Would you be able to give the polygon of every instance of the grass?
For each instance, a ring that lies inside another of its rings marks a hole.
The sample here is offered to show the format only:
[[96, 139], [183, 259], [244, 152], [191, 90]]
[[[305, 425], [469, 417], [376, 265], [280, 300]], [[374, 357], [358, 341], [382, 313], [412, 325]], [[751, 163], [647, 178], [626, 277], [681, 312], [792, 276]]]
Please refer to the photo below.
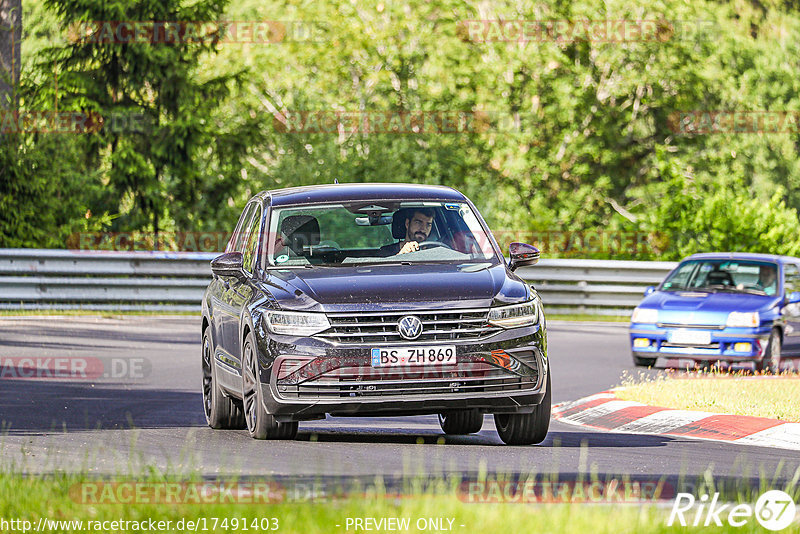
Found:
[[616, 392], [620, 399], [638, 402], [650, 405], [670, 408], [773, 418], [785, 421], [800, 422], [800, 377], [786, 374], [775, 377], [763, 377], [734, 373], [699, 372], [691, 375], [679, 377], [668, 375], [649, 377], [642, 375], [637, 379], [629, 376], [623, 379], [623, 388]]
[[[79, 490], [81, 483], [98, 481], [79, 474], [58, 474], [47, 476], [26, 476], [2, 471], [0, 478], [0, 519], [18, 519], [30, 521], [34, 529], [40, 519], [96, 521], [172, 521], [170, 531], [176, 531], [177, 521], [201, 521], [200, 532], [252, 532], [265, 530], [252, 528], [252, 520], [277, 519], [278, 531], [309, 534], [331, 532], [357, 532], [352, 523], [348, 526], [348, 518], [408, 518], [410, 526], [405, 532], [420, 532], [416, 522], [437, 518], [454, 532], [505, 532], [567, 534], [589, 532], [593, 534], [687, 532], [693, 528], [668, 527], [666, 522], [672, 506], [630, 505], [471, 503], [455, 494], [456, 485], [449, 488], [410, 492], [402, 496], [386, 494], [379, 481], [355, 495], [315, 502], [273, 502], [254, 504], [209, 504], [85, 503]], [[703, 532], [763, 532], [752, 517], [746, 526], [737, 529], [728, 525], [714, 528], [700, 527]], [[154, 484], [165, 480], [152, 473], [137, 480]], [[71, 532], [79, 530], [63, 526], [59, 528], [46, 528], [46, 532]], [[794, 524], [783, 532], [800, 532], [800, 525]], [[114, 531], [124, 532], [136, 530], [117, 527]], [[115, 528], [107, 524], [105, 531]]]

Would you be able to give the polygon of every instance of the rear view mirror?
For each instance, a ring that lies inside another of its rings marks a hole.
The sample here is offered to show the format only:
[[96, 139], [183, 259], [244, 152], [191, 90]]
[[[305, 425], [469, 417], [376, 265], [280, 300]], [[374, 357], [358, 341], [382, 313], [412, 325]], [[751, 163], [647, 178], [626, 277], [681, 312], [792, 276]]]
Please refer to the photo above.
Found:
[[521, 266], [528, 266], [535, 265], [538, 261], [540, 257], [539, 249], [529, 244], [515, 242], [510, 244], [509, 248], [510, 256], [510, 261], [509, 268], [512, 271]]
[[786, 304], [789, 304], [800, 303], [800, 292], [796, 291], [788, 294], [786, 298]]
[[211, 268], [213, 273], [218, 276], [234, 277], [239, 278], [244, 277], [243, 266], [243, 256], [241, 252], [229, 252], [216, 257], [211, 262]]
[[391, 224], [393, 219], [392, 216], [379, 216], [378, 218], [362, 217], [356, 217], [355, 220], [356, 225], [361, 226], [382, 225], [386, 225]]
[[644, 295], [647, 296], [655, 292], [655, 287], [653, 286], [649, 286], [645, 288]]

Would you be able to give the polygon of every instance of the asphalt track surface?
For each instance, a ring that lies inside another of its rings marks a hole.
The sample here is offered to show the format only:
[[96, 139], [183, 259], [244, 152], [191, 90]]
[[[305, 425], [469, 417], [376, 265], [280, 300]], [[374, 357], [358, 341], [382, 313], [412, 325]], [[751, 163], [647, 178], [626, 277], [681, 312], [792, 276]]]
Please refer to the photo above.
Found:
[[[444, 438], [435, 416], [363, 418], [329, 418], [324, 421], [302, 422], [295, 441], [255, 441], [244, 431], [215, 431], [206, 427], [201, 404], [200, 337], [199, 318], [137, 316], [113, 317], [0, 317], [0, 360], [25, 357], [41, 359], [36, 365], [50, 365], [41, 358], [80, 357], [100, 375], [90, 379], [0, 377], [0, 464], [33, 474], [69, 470], [109, 475], [137, 474], [150, 465], [175, 475], [199, 471], [204, 476], [350, 477], [469, 474], [485, 471], [498, 474], [549, 473], [568, 480], [589, 473], [642, 480], [689, 479], [710, 475], [721, 481], [787, 481], [800, 470], [800, 452], [660, 436], [605, 433], [553, 421], [546, 442], [535, 446], [505, 446], [497, 436], [491, 416], [487, 416], [480, 434]], [[551, 322], [548, 328], [554, 403], [578, 399], [619, 384], [624, 372], [639, 373], [631, 364], [625, 324]]]

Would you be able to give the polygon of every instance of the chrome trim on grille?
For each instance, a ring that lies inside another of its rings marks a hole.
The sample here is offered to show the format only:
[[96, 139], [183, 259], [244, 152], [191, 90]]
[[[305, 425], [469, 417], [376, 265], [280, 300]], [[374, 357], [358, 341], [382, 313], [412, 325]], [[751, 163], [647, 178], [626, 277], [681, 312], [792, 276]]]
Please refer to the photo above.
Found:
[[538, 375], [516, 377], [504, 372], [498, 372], [495, 376], [427, 378], [423, 380], [331, 380], [323, 379], [310, 381], [281, 390], [280, 395], [285, 398], [341, 398], [371, 396], [400, 396], [415, 394], [445, 395], [508, 391], [535, 390], [539, 381]]
[[482, 340], [501, 331], [502, 328], [489, 325], [488, 320], [489, 308], [480, 309], [434, 310], [408, 310], [385, 312], [357, 312], [353, 313], [339, 312], [326, 314], [331, 324], [330, 328], [314, 336], [326, 339], [339, 344], [348, 344], [379, 343], [388, 345], [397, 344], [406, 344], [410, 342], [402, 338], [397, 329], [397, 322], [403, 317], [410, 315], [418, 317], [423, 322], [423, 330], [420, 336], [412, 342], [417, 343], [433, 343], [469, 340], [474, 341]]
[[666, 323], [656, 323], [656, 326], [660, 328], [679, 328], [698, 329], [717, 330], [721, 330], [725, 329], [725, 325], [714, 325], [692, 324]]

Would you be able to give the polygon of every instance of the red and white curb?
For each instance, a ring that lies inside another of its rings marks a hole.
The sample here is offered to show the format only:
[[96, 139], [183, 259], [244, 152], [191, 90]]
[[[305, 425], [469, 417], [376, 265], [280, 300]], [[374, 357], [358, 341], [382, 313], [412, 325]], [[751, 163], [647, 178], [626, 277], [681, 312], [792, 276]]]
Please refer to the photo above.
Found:
[[769, 418], [749, 416], [731, 415], [697, 411], [689, 411], [650, 406], [635, 402], [620, 400], [611, 389], [570, 403], [561, 403], [553, 407], [553, 419], [567, 423], [614, 432], [637, 434], [652, 434], [702, 439], [795, 450], [800, 450], [800, 423], [791, 423]]

